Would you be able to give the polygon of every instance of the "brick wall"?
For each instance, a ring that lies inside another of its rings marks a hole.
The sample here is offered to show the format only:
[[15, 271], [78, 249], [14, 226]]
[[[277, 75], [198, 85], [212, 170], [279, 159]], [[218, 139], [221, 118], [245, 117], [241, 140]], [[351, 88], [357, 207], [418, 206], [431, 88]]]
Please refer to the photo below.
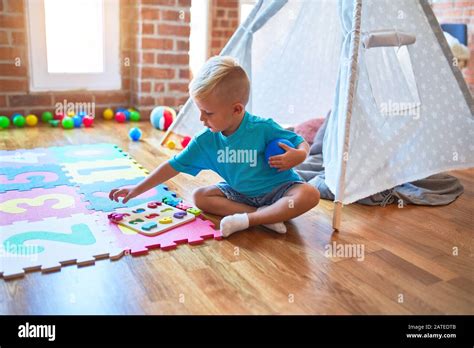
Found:
[[185, 102], [188, 97], [188, 85], [190, 76], [189, 63], [190, 9], [192, 0], [143, 0], [135, 2], [137, 10], [137, 18], [136, 25], [133, 31], [135, 34], [136, 48], [134, 52], [134, 69], [132, 87], [131, 104], [140, 106], [140, 110], [146, 114], [156, 105], [165, 105], [177, 107]]
[[[29, 92], [29, 77], [25, 8], [23, 0], [0, 0], [0, 114], [10, 115], [15, 112], [39, 114], [47, 110], [53, 111], [56, 104], [66, 100], [71, 103], [94, 102], [96, 106], [96, 113], [100, 114], [106, 107], [136, 106], [143, 112], [144, 118], [154, 105], [166, 105], [177, 107], [187, 99], [187, 85], [189, 81], [189, 44], [190, 0], [120, 0], [120, 42], [122, 89], [118, 91], [35, 92]], [[14, 63], [18, 57], [21, 61], [21, 67], [16, 67]]]
[[[96, 114], [100, 115], [106, 107], [137, 106], [145, 118], [155, 105], [164, 105], [178, 107], [188, 99], [188, 84], [191, 77], [189, 68], [190, 0], [120, 0], [120, 44], [122, 83], [122, 89], [118, 91], [30, 92], [29, 90], [29, 59], [26, 30], [25, 0], [0, 0], [0, 114], [9, 115], [18, 112], [23, 114], [34, 113], [39, 114], [45, 110], [54, 111], [56, 103], [61, 103], [65, 100], [72, 103], [94, 102], [96, 106]], [[209, 44], [208, 51], [210, 56], [218, 54], [238, 26], [239, 0], [210, 0]], [[20, 59], [21, 65], [15, 66], [16, 59]]]
[[233, 35], [239, 24], [239, 0], [210, 0], [210, 13], [209, 44], [209, 56], [218, 55], [229, 39]]
[[440, 24], [447, 23], [463, 23], [468, 25], [468, 45], [471, 57], [466, 68], [462, 69], [462, 71], [466, 81], [470, 88], [472, 94], [474, 94], [474, 1], [462, 0], [435, 0], [432, 5], [433, 10]]
[[[131, 68], [123, 63], [121, 68], [122, 78], [122, 89], [118, 91], [102, 91], [94, 92], [88, 91], [62, 92], [48, 92], [34, 93], [29, 91], [29, 59], [27, 39], [25, 8], [25, 2], [21, 0], [0, 0], [0, 114], [10, 115], [16, 111], [24, 114], [31, 113], [39, 114], [45, 110], [53, 111], [56, 104], [65, 101], [75, 103], [87, 102], [96, 104], [96, 112], [100, 112], [107, 107], [127, 106], [129, 102]], [[133, 0], [121, 0], [121, 12], [121, 39], [120, 48], [122, 61], [127, 56], [134, 45], [129, 33], [129, 26], [133, 19], [133, 13], [122, 9], [130, 6]], [[19, 67], [14, 62], [20, 62]]]

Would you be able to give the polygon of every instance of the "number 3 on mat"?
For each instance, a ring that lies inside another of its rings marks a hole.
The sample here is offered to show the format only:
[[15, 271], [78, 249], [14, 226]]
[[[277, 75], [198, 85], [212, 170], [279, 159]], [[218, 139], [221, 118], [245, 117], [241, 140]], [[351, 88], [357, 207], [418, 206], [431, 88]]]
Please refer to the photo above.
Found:
[[51, 207], [54, 209], [62, 209], [74, 206], [75, 202], [74, 198], [68, 195], [60, 194], [47, 194], [32, 198], [20, 198], [8, 200], [0, 204], [0, 211], [2, 212], [14, 214], [20, 213], [24, 213], [27, 209], [19, 207], [20, 204], [26, 204], [33, 207], [42, 206], [46, 200], [57, 200], [58, 202]]

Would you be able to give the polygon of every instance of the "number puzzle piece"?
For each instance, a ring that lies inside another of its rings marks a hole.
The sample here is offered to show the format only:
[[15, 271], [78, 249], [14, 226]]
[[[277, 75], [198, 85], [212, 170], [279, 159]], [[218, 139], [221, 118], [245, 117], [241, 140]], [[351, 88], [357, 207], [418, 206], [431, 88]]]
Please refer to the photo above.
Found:
[[129, 223], [133, 225], [143, 222], [145, 221], [139, 218], [136, 219], [134, 219], [128, 222]]
[[116, 242], [114, 233], [109, 229], [109, 224], [107, 219], [95, 214], [75, 214], [65, 218], [48, 218], [41, 221], [29, 222], [25, 221], [17, 222], [2, 228], [0, 235], [0, 245], [3, 249], [0, 255], [0, 274], [6, 279], [22, 276], [27, 270], [39, 269], [46, 271], [59, 270], [63, 264], [74, 263], [78, 265], [93, 264], [96, 259], [107, 257], [115, 259], [119, 258], [123, 255], [124, 251]]
[[123, 179], [132, 179], [145, 176], [148, 172], [128, 158], [116, 158], [118, 159], [76, 162], [63, 164], [65, 170], [70, 177], [72, 182], [76, 184], [91, 184], [97, 182], [108, 182]]
[[[175, 199], [170, 197], [166, 197], [163, 199], [163, 203], [167, 203], [165, 204], [175, 207], [181, 202], [181, 199]], [[173, 195], [177, 195], [174, 193], [170, 194]]]
[[186, 211], [187, 209], [192, 208], [192, 205], [189, 205], [183, 202], [180, 202], [180, 203], [176, 205], [176, 208]]
[[139, 208], [131, 211], [134, 213], [141, 213], [145, 212], [145, 209], [141, 208]]
[[124, 217], [129, 216], [131, 215], [127, 213], [119, 214], [121, 213], [110, 213], [112, 214], [108, 214], [107, 216], [110, 221], [117, 222], [123, 220]]
[[151, 202], [147, 204], [147, 207], [151, 209], [156, 209], [157, 207], [162, 205], [162, 203], [160, 202]]
[[174, 217], [178, 219], [181, 219], [187, 215], [187, 212], [183, 211], [181, 212], [177, 212], [173, 214], [173, 218]]
[[155, 228], [157, 227], [157, 223], [155, 222], [150, 222], [143, 224], [141, 228], [142, 228], [142, 230], [146, 231], [150, 231], [150, 230]]
[[0, 193], [0, 225], [7, 225], [17, 221], [36, 221], [51, 217], [61, 218], [80, 213], [90, 213], [81, 197], [76, 191], [74, 187], [68, 186], [60, 186], [47, 189], [38, 188], [27, 191], [9, 191], [4, 193]]
[[72, 184], [59, 165], [50, 164], [48, 165], [16, 167], [4, 167], [0, 168], [0, 192], [12, 191], [13, 190], [25, 191], [34, 188], [50, 188], [62, 185], [67, 185], [72, 186]]
[[39, 245], [35, 248], [27, 248], [24, 243], [30, 240], [46, 240], [81, 245], [90, 245], [95, 243], [95, 239], [88, 225], [81, 223], [71, 226], [72, 233], [56, 233], [44, 231], [31, 231], [17, 234], [5, 240], [3, 244], [6, 250], [11, 253], [25, 253], [27, 254], [40, 253], [44, 251], [44, 246]]
[[186, 210], [187, 212], [196, 216], [199, 216], [200, 215], [202, 211], [200, 209], [193, 207], [191, 208], [190, 208]]
[[157, 221], [161, 224], [169, 224], [173, 222], [172, 218], [170, 217], [165, 217], [160, 219]]
[[145, 216], [147, 219], [152, 219], [161, 215], [154, 213], [151, 214], [149, 214]]

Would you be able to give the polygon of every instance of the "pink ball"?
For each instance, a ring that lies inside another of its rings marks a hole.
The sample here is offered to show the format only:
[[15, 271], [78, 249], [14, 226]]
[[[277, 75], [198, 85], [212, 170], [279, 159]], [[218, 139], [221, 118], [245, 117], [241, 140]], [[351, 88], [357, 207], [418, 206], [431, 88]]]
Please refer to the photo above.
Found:
[[126, 121], [126, 117], [125, 113], [121, 112], [117, 112], [115, 115], [115, 120], [120, 123], [124, 123]]
[[66, 116], [62, 113], [56, 113], [54, 116], [54, 120], [57, 120], [62, 121], [62, 119]]
[[93, 123], [94, 119], [94, 118], [87, 116], [83, 118], [83, 123], [85, 127], [91, 127]]

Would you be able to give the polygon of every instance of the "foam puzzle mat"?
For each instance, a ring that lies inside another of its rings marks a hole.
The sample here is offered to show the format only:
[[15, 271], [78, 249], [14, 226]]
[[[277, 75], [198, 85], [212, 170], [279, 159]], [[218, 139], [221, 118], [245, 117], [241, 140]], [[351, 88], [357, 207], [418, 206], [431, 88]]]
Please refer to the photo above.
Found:
[[151, 201], [164, 203], [176, 208], [193, 212], [192, 206], [181, 199], [165, 185], [158, 186], [124, 204], [110, 201], [108, 195], [111, 189], [137, 185], [149, 172], [115, 144], [94, 144], [89, 145], [74, 145], [26, 150], [0, 151], [0, 249], [0, 276], [4, 279], [10, 279], [24, 275], [26, 271], [40, 270], [44, 272], [60, 270], [63, 265], [74, 264], [80, 266], [94, 264], [96, 260], [106, 258], [113, 260], [119, 259], [125, 254], [142, 255], [153, 249], [170, 250], [183, 243], [199, 244], [208, 239], [221, 239], [221, 232], [209, 221], [200, 216], [191, 221], [157, 235], [150, 236], [138, 233], [130, 228], [110, 222], [107, 217], [108, 213], [139, 206]]

